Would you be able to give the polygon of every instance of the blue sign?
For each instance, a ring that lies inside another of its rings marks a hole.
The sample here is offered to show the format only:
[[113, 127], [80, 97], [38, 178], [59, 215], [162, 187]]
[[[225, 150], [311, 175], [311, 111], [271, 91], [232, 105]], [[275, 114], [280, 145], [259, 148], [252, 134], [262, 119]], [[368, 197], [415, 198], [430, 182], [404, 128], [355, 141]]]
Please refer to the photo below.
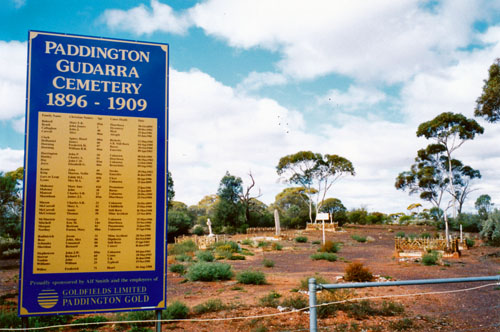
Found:
[[162, 44], [30, 31], [29, 35], [23, 225], [19, 304], [19, 316], [152, 309], [163, 309], [166, 304], [166, 207], [168, 71], [168, 45]]

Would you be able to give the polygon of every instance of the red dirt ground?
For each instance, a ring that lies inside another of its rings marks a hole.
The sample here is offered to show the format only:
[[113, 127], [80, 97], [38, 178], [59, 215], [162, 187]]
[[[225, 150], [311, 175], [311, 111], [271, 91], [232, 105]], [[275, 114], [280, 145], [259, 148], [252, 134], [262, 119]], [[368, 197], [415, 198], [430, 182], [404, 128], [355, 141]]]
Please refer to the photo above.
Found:
[[[415, 262], [400, 262], [394, 258], [394, 234], [401, 230], [407, 234], [434, 233], [434, 228], [419, 226], [374, 226], [353, 226], [345, 228], [345, 232], [327, 233], [327, 240], [343, 242], [343, 246], [337, 255], [342, 258], [337, 262], [313, 261], [309, 257], [320, 245], [312, 245], [312, 241], [321, 239], [321, 232], [299, 232], [308, 238], [308, 243], [298, 244], [292, 241], [279, 241], [284, 246], [282, 251], [264, 251], [246, 246], [256, 255], [246, 257], [245, 261], [228, 261], [236, 272], [251, 268], [266, 273], [267, 285], [240, 285], [234, 280], [222, 282], [185, 282], [185, 278], [175, 273], [167, 272], [167, 296], [169, 304], [178, 299], [191, 308], [210, 299], [218, 298], [232, 309], [189, 317], [197, 319], [208, 319], [228, 317], [245, 317], [279, 313], [277, 309], [259, 307], [259, 299], [273, 290], [286, 297], [292, 296], [291, 289], [298, 288], [301, 279], [317, 274], [333, 282], [342, 275], [348, 262], [360, 261], [376, 275], [390, 277], [394, 280], [488, 276], [497, 275], [500, 271], [500, 248], [482, 245], [477, 239], [475, 247], [464, 251], [459, 259], [444, 259], [444, 265], [424, 266]], [[479, 289], [454, 293], [401, 297], [383, 300], [397, 302], [405, 306], [405, 314], [394, 317], [372, 317], [362, 320], [357, 320], [347, 317], [345, 313], [339, 311], [335, 317], [318, 320], [319, 331], [394, 331], [398, 328], [389, 324], [407, 317], [414, 325], [405, 331], [500, 331], [500, 286], [490, 286]], [[260, 319], [255, 318], [226, 321], [192, 322], [180, 322], [163, 324], [163, 331], [307, 331], [309, 327], [309, 315], [303, 311]], [[397, 295], [458, 290], [490, 284], [486, 282], [395, 287], [368, 288], [355, 290], [356, 297]], [[0, 266], [0, 295], [17, 292], [18, 261], [1, 261]], [[359, 243], [350, 238], [354, 234], [373, 237], [373, 242]], [[274, 268], [265, 268], [262, 263], [264, 257], [275, 262]], [[108, 326], [97, 330], [102, 331], [124, 330], [115, 326]], [[288, 237], [292, 238], [299, 233], [290, 232]], [[350, 324], [350, 328], [343, 329], [341, 324]], [[240, 235], [235, 240], [248, 238]], [[373, 300], [379, 304], [382, 300]]]

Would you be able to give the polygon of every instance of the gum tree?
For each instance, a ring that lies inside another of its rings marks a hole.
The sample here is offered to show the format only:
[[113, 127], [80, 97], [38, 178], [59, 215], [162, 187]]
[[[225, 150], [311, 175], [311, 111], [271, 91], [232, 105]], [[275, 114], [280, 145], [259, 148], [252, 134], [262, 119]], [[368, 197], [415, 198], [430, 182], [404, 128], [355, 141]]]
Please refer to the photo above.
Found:
[[355, 176], [355, 171], [351, 162], [345, 158], [337, 155], [333, 155], [325, 154], [324, 156], [319, 153], [314, 153], [310, 151], [300, 151], [300, 152], [282, 157], [279, 162], [277, 168], [277, 172], [284, 182], [292, 184], [297, 184], [305, 188], [305, 193], [308, 198], [310, 222], [313, 222], [313, 205], [317, 216], [320, 210], [327, 193], [331, 188], [333, 184], [341, 178], [350, 175]]
[[[420, 124], [417, 131], [417, 136], [433, 140], [438, 145], [442, 147], [445, 153], [447, 160], [447, 172], [449, 191], [450, 193], [456, 193], [455, 184], [453, 180], [453, 173], [452, 154], [467, 141], [474, 139], [475, 136], [484, 132], [484, 129], [475, 120], [466, 118], [464, 115], [450, 112], [443, 112], [432, 120]], [[452, 194], [453, 200], [453, 215], [456, 216], [456, 197]]]
[[497, 58], [495, 62], [490, 66], [489, 71], [489, 75], [488, 79], [484, 81], [483, 91], [480, 97], [476, 101], [476, 106], [474, 114], [476, 116], [484, 117], [487, 121], [492, 122], [496, 122], [500, 120], [500, 58]]

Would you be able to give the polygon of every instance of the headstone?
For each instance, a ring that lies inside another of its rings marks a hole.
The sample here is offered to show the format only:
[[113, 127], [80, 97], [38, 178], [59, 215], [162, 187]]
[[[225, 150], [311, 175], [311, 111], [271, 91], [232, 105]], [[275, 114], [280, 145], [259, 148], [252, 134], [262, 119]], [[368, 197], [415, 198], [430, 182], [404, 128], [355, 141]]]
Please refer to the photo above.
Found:
[[211, 226], [212, 224], [209, 217], [207, 220], [207, 225], [209, 229], [209, 235], [207, 236], [212, 237], [215, 235], [212, 233], [212, 229]]
[[277, 209], [275, 209], [274, 212], [275, 228], [276, 232], [276, 236], [280, 236], [280, 223], [279, 214]]

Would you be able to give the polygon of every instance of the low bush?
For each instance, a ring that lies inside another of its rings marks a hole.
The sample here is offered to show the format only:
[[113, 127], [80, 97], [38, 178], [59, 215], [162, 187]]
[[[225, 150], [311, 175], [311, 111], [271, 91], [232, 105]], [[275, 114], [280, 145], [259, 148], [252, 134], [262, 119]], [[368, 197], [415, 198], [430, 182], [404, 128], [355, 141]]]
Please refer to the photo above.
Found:
[[73, 315], [53, 315], [49, 316], [41, 316], [29, 317], [29, 320], [28, 320], [30, 328], [45, 327], [55, 325], [62, 325], [67, 324], [73, 319]]
[[232, 278], [233, 274], [231, 267], [231, 265], [223, 263], [216, 262], [212, 263], [206, 262], [199, 262], [190, 266], [187, 273], [187, 278], [191, 281], [207, 281], [224, 280], [228, 280]]
[[361, 282], [366, 282], [371, 281], [373, 280], [373, 276], [369, 269], [364, 267], [362, 263], [357, 262], [353, 262], [348, 265], [345, 269], [344, 280], [348, 281]]
[[367, 240], [368, 239], [364, 236], [362, 236], [354, 234], [350, 236], [352, 237], [351, 238], [356, 241], [361, 243], [365, 243]]
[[188, 240], [183, 242], [169, 245], [168, 254], [173, 255], [180, 255], [185, 254], [190, 252], [194, 252], [198, 249], [195, 243], [191, 240]]
[[20, 254], [20, 241], [15, 239], [10, 238], [0, 237], [0, 258], [5, 259], [19, 258]]
[[313, 243], [311, 244], [316, 245], [321, 244], [321, 241], [317, 240], [315, 240], [311, 242]]
[[428, 233], [422, 233], [421, 235], [420, 233], [420, 238], [424, 238], [427, 239], [431, 238], [431, 235]]
[[383, 301], [382, 306], [379, 310], [379, 314], [383, 316], [394, 316], [402, 314], [405, 310], [403, 305], [395, 302], [389, 302]]
[[223, 310], [225, 310], [228, 306], [224, 305], [220, 299], [210, 299], [205, 302], [201, 304], [197, 305], [193, 307], [193, 312], [196, 314], [202, 314], [212, 312], [217, 312]]
[[174, 273], [178, 273], [182, 275], [183, 274], [186, 272], [186, 267], [182, 264], [173, 264], [169, 267], [169, 271]]
[[227, 259], [232, 260], [244, 260], [246, 259], [245, 256], [241, 255], [238, 255], [234, 254], [228, 257], [230, 258]]
[[274, 267], [275, 264], [273, 260], [268, 259], [264, 259], [263, 262], [264, 267], [270, 268]]
[[487, 240], [490, 245], [496, 246], [500, 246], [500, 210], [496, 209], [488, 215], [488, 219], [483, 221], [482, 225], [482, 229], [480, 235]]
[[[322, 291], [318, 296], [318, 304], [322, 304], [343, 301], [347, 300], [353, 297], [353, 292], [349, 290], [331, 290], [327, 291]], [[342, 303], [335, 303], [333, 304], [318, 306], [317, 311], [319, 319], [320, 318], [332, 317], [335, 316], [338, 310], [342, 310], [346, 305]]]
[[308, 240], [308, 238], [304, 236], [299, 236], [295, 238], [295, 242], [300, 243], [306, 243]]
[[200, 236], [204, 235], [205, 231], [203, 227], [201, 225], [197, 225], [193, 228], [192, 233], [198, 236]]
[[335, 242], [331, 241], [327, 241], [317, 250], [320, 252], [333, 253], [337, 253], [340, 249], [341, 246], [340, 243]]
[[296, 294], [283, 300], [281, 305], [285, 307], [290, 307], [296, 309], [301, 309], [305, 308], [309, 306], [308, 302], [308, 298], [301, 294]]
[[179, 301], [175, 301], [171, 304], [167, 306], [166, 310], [162, 311], [162, 319], [186, 319], [189, 313], [189, 308], [183, 303]]
[[250, 239], [244, 239], [242, 242], [243, 245], [253, 246], [254, 242]]
[[271, 248], [274, 250], [281, 251], [283, 247], [280, 243], [276, 242], [273, 242]]
[[261, 306], [266, 307], [271, 307], [275, 308], [279, 306], [279, 298], [281, 298], [281, 295], [278, 293], [274, 291], [271, 291], [271, 292], [264, 296], [259, 299], [259, 302]]
[[308, 290], [309, 288], [309, 279], [311, 278], [315, 278], [316, 280], [316, 284], [329, 284], [330, 282], [329, 280], [323, 277], [318, 274], [314, 274], [316, 275], [311, 276], [301, 279], [299, 289], [302, 290]]
[[378, 314], [378, 312], [377, 308], [373, 307], [371, 302], [367, 300], [363, 300], [359, 302], [351, 303], [347, 304], [343, 309], [347, 314], [350, 317], [356, 319], [364, 319], [374, 315]]
[[270, 244], [270, 242], [266, 241], [259, 241], [257, 247], [261, 248], [266, 247], [268, 247]]
[[197, 253], [196, 251], [196, 256], [199, 261], [208, 262], [213, 262], [215, 259], [212, 253], [208, 251], [198, 251]]
[[338, 260], [338, 256], [333, 253], [325, 252], [319, 252], [321, 253], [316, 253], [310, 256], [311, 259], [316, 260], [326, 260], [330, 262], [333, 262]]
[[245, 284], [249, 284], [260, 285], [266, 284], [266, 279], [264, 273], [260, 272], [261, 271], [250, 270], [246, 270], [239, 273], [236, 278], [237, 279], [239, 283]]
[[430, 251], [422, 256], [422, 264], [426, 266], [436, 265], [438, 263], [439, 259], [439, 253], [436, 251]]
[[21, 327], [21, 319], [22, 318], [18, 317], [16, 310], [1, 310], [0, 313], [0, 326], [4, 328], [17, 328]]
[[214, 246], [217, 252], [218, 251], [227, 251], [235, 253], [240, 251], [240, 247], [239, 246], [236, 242], [232, 241], [228, 241], [224, 242], [216, 242]]
[[175, 256], [175, 259], [180, 262], [191, 262], [193, 260], [192, 257], [186, 254], [183, 254]]
[[474, 240], [470, 238], [466, 238], [465, 241], [466, 242], [466, 246], [470, 248], [474, 246], [475, 245], [475, 241]]
[[399, 331], [411, 329], [414, 327], [414, 324], [412, 320], [408, 318], [404, 318], [397, 321], [392, 322], [389, 324], [390, 328], [391, 328], [396, 331]]
[[95, 324], [98, 323], [104, 323], [108, 321], [109, 321], [106, 317], [98, 315], [94, 316], [90, 316], [79, 318], [73, 321], [72, 320], [72, 324], [85, 324], [92, 323], [91, 327], [93, 328], [97, 328], [105, 325], [103, 324]]
[[395, 237], [400, 238], [404, 238], [405, 236], [405, 232], [401, 231], [398, 231], [395, 235]]

